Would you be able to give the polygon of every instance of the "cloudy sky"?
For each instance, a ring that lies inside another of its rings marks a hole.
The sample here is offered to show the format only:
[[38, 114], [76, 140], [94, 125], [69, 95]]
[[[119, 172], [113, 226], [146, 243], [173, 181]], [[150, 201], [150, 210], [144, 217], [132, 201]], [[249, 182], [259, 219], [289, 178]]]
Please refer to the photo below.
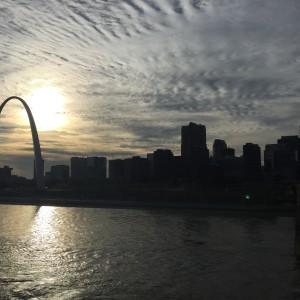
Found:
[[[259, 143], [263, 150], [266, 143], [273, 143], [282, 135], [295, 135], [299, 132], [300, 100], [300, 0], [69, 0], [1, 0], [0, 5], [0, 102], [13, 95], [23, 97], [32, 110], [39, 133], [43, 156], [46, 162], [46, 171], [52, 164], [68, 164], [71, 156], [87, 156], [94, 155], [121, 158], [137, 155], [143, 156], [158, 148], [167, 148], [180, 155], [180, 127], [192, 121], [207, 126], [207, 144], [210, 150], [215, 138], [222, 138], [241, 155], [242, 145], [247, 142]], [[33, 152], [29, 125], [23, 108], [17, 100], [11, 100], [3, 110], [0, 120], [0, 166], [7, 164], [14, 168], [14, 174], [32, 177]]]

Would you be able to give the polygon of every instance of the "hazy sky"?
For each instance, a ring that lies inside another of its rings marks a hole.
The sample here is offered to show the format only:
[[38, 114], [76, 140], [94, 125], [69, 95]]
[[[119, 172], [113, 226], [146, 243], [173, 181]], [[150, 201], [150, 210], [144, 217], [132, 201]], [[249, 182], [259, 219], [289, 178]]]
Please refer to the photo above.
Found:
[[[300, 110], [300, 0], [96, 0], [1, 0], [0, 5], [0, 102], [13, 95], [23, 97], [32, 109], [39, 133], [43, 156], [46, 162], [46, 171], [52, 164], [63, 163], [68, 164], [71, 156], [87, 156], [94, 155], [121, 158], [137, 155], [143, 156], [158, 148], [167, 148], [180, 155], [180, 127], [191, 122], [205, 124], [207, 129], [207, 143], [210, 150], [215, 138], [222, 138], [240, 154], [242, 145], [247, 142], [259, 143], [263, 150], [266, 143], [273, 143], [282, 135], [298, 134]], [[17, 100], [8, 103], [0, 116], [0, 166], [7, 164], [14, 168], [14, 174], [32, 177], [33, 150], [28, 121], [24, 112]]]

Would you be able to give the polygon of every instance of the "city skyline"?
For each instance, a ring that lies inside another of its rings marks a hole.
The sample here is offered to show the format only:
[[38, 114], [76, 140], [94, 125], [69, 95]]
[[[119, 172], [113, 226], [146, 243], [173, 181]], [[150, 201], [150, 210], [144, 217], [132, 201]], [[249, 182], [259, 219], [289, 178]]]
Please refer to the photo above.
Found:
[[[262, 168], [268, 159], [275, 160], [269, 157], [270, 153], [265, 156], [265, 151], [286, 150], [293, 150], [298, 149], [299, 145], [300, 137], [297, 135], [282, 136], [269, 144], [266, 144], [263, 149], [260, 145], [249, 141], [242, 145], [240, 145], [242, 149], [242, 153], [236, 155], [236, 149], [228, 146], [225, 140], [216, 138], [213, 143], [211, 149], [207, 147], [206, 138], [206, 126], [203, 124], [196, 124], [190, 121], [189, 124], [181, 126], [181, 153], [174, 153], [173, 149], [160, 148], [152, 149], [147, 153], [141, 153], [138, 155], [130, 155], [123, 157], [112, 157], [108, 159], [106, 156], [101, 156], [98, 152], [94, 155], [77, 155], [67, 158], [69, 159], [58, 164], [54, 164], [50, 162], [46, 163], [47, 167], [44, 171], [45, 176], [54, 167], [65, 167], [67, 166], [71, 168], [72, 164], [72, 159], [79, 159], [79, 161], [83, 159], [88, 161], [92, 159], [105, 159], [107, 166], [105, 167], [108, 171], [107, 178], [109, 178], [109, 161], [126, 161], [139, 158], [149, 160], [153, 160], [150, 158], [156, 151], [168, 152], [175, 158], [199, 157], [199, 155], [204, 159], [197, 168], [204, 169], [205, 171], [205, 164], [214, 165], [215, 163], [219, 164], [225, 157], [229, 158], [231, 157], [239, 159], [243, 158], [244, 153], [246, 148], [253, 147], [259, 149], [259, 164]], [[289, 152], [287, 155], [281, 163], [290, 163], [286, 159], [293, 159], [292, 156], [294, 156], [294, 164], [298, 159], [298, 155]], [[28, 170], [26, 171], [30, 174], [28, 177], [23, 174], [18, 174], [14, 171], [13, 175], [23, 176], [31, 180], [35, 165], [33, 161], [32, 171]], [[11, 170], [15, 170], [14, 164], [9, 166], [4, 164], [0, 165], [0, 169], [12, 167]], [[267, 168], [269, 171], [269, 160]], [[189, 135], [189, 139], [187, 141], [187, 135]], [[252, 165], [253, 161], [250, 161], [250, 165]], [[205, 154], [202, 150], [206, 150]], [[287, 167], [291, 167], [288, 164]], [[274, 151], [272, 155], [274, 156]]]
[[[236, 154], [241, 156], [243, 143], [252, 142], [263, 146], [273, 143], [281, 136], [298, 134], [300, 106], [299, 63], [300, 43], [297, 37], [300, 25], [298, 2], [290, 0], [255, 2], [248, 0], [225, 2], [220, 0], [206, 1], [158, 1], [153, 0], [111, 1], [84, 1], [64, 4], [57, 1], [18, 1], [7, 0], [0, 3], [1, 28], [0, 39], [1, 83], [0, 102], [13, 95], [22, 97], [28, 104], [35, 118], [47, 171], [50, 166], [67, 162], [71, 156], [104, 156], [110, 159], [142, 155], [155, 149], [172, 149], [175, 155], [180, 155], [180, 127], [192, 121], [207, 126], [207, 147], [211, 150], [214, 139], [224, 139], [229, 147], [236, 149]], [[1, 163], [12, 166], [17, 174], [32, 177], [33, 159], [29, 124], [25, 112], [19, 104], [7, 104], [0, 121]]]

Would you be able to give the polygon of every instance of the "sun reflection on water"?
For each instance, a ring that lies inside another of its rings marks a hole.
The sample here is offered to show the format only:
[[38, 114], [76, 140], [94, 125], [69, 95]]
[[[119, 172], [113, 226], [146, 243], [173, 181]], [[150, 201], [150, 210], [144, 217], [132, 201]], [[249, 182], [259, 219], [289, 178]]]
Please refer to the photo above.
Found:
[[44, 238], [46, 237], [53, 236], [54, 234], [53, 221], [53, 217], [55, 209], [55, 207], [47, 206], [42, 206], [38, 211], [35, 217], [34, 221], [32, 225], [32, 232], [34, 235], [41, 236]]

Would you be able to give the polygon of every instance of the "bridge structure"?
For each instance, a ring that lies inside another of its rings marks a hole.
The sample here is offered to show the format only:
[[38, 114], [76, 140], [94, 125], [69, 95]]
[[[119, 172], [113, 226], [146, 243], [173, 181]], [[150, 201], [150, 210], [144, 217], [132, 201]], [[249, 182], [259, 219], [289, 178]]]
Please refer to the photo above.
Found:
[[27, 113], [27, 114], [30, 124], [31, 129], [34, 151], [35, 165], [34, 163], [35, 176], [36, 184], [37, 188], [41, 190], [45, 188], [44, 169], [44, 161], [42, 157], [40, 144], [37, 130], [35, 122], [33, 116], [29, 107], [26, 102], [21, 98], [16, 96], [12, 96], [8, 98], [1, 104], [0, 109], [0, 115], [5, 105], [11, 100], [15, 99], [20, 101], [23, 105]]

